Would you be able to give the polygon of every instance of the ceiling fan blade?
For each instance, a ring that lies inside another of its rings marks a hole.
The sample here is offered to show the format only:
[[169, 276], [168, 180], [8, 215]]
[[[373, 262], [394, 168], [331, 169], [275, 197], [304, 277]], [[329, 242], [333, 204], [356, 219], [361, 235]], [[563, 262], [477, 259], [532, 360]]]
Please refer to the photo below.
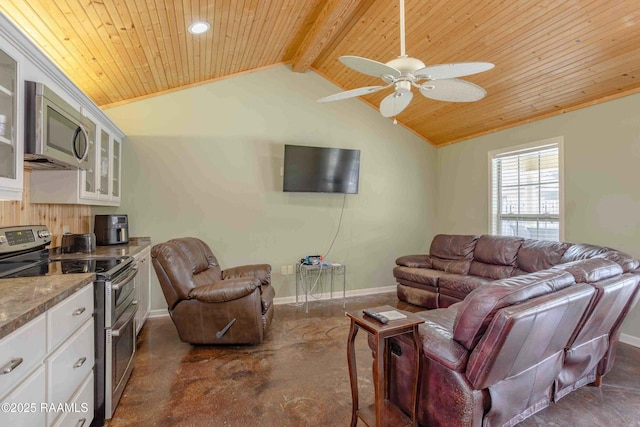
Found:
[[342, 56], [338, 59], [345, 65], [361, 73], [374, 77], [393, 76], [395, 79], [401, 75], [400, 71], [383, 63], [373, 60], [356, 56]]
[[383, 117], [392, 117], [396, 116], [406, 108], [412, 100], [413, 95], [412, 91], [398, 90], [383, 99], [380, 105], [380, 111]]
[[440, 64], [436, 65], [428, 66], [418, 70], [413, 74], [417, 78], [426, 78], [431, 80], [444, 79], [451, 79], [483, 72], [494, 68], [494, 64], [486, 62], [465, 62], [461, 63]]
[[444, 79], [425, 82], [419, 86], [421, 94], [428, 98], [436, 100], [452, 102], [471, 102], [480, 100], [486, 96], [486, 91], [478, 85], [463, 80], [453, 79]]
[[342, 92], [327, 96], [317, 100], [318, 103], [323, 103], [341, 100], [360, 96], [376, 92], [386, 88], [391, 85], [385, 86], [371, 86], [358, 88]]

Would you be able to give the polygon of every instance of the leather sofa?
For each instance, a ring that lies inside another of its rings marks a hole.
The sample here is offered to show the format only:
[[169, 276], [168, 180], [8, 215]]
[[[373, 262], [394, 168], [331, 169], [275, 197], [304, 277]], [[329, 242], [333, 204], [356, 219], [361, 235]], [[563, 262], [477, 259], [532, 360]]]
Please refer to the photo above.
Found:
[[613, 249], [589, 244], [577, 244], [521, 238], [517, 237], [484, 235], [480, 236], [468, 235], [448, 235], [440, 234], [433, 238], [429, 255], [413, 255], [403, 256], [397, 259], [393, 274], [398, 284], [397, 289], [398, 298], [402, 301], [427, 308], [443, 308], [462, 300], [474, 289], [500, 279], [528, 274], [570, 262], [593, 258], [609, 259], [619, 264], [625, 273], [636, 269], [640, 266], [640, 262], [629, 255]]
[[172, 240], [155, 245], [151, 251], [152, 262], [168, 306], [168, 310], [182, 341], [194, 344], [256, 344], [262, 342], [265, 333], [273, 318], [274, 312], [273, 299], [276, 293], [270, 283], [271, 277], [271, 266], [267, 264], [248, 265], [222, 270], [216, 258], [209, 247], [201, 239], [187, 237]]
[[[638, 301], [640, 276], [636, 270], [640, 262], [623, 253], [591, 245], [577, 245], [491, 236], [436, 236], [429, 256], [412, 256], [399, 259], [400, 267], [426, 270], [429, 283], [421, 282], [422, 288], [405, 285], [409, 273], [400, 274], [399, 283], [410, 291], [398, 290], [399, 295], [446, 307], [416, 313], [426, 321], [419, 326], [420, 350], [416, 355], [412, 342], [404, 336], [392, 338], [389, 347], [389, 400], [409, 414], [410, 373], [416, 357], [421, 357], [418, 387], [418, 418], [420, 425], [439, 426], [512, 426], [586, 384], [599, 385], [601, 378], [612, 368], [621, 326], [627, 314]], [[444, 245], [447, 241], [453, 245], [449, 250]], [[498, 253], [490, 253], [491, 245]], [[413, 289], [425, 292], [418, 295]]]

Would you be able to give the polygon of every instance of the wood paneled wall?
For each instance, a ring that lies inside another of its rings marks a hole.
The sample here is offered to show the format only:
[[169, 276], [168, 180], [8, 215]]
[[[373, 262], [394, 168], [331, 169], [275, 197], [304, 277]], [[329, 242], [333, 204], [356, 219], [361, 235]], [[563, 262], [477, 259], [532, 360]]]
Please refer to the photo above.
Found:
[[76, 205], [50, 204], [31, 204], [29, 190], [30, 186], [30, 170], [24, 170], [24, 192], [22, 201], [0, 201], [0, 226], [26, 225], [37, 224], [46, 224], [53, 235], [52, 247], [58, 246], [63, 232], [63, 226], [68, 226], [71, 233], [89, 233], [92, 215], [90, 206]]

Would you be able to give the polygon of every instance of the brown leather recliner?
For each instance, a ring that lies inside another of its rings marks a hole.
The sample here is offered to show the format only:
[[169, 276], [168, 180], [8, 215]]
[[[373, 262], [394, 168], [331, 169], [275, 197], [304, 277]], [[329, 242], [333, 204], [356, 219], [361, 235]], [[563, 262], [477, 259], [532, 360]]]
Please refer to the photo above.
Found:
[[153, 246], [151, 253], [153, 265], [168, 305], [168, 310], [182, 341], [194, 344], [255, 344], [261, 342], [274, 314], [273, 301], [275, 292], [270, 283], [271, 266], [267, 264], [249, 265], [222, 270], [210, 248], [200, 239], [191, 237], [175, 239]]

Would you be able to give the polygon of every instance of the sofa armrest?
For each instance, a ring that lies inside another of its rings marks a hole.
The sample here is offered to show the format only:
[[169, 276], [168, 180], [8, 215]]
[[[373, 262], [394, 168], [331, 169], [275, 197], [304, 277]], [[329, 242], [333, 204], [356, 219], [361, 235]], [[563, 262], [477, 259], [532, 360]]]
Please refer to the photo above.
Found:
[[419, 326], [419, 333], [424, 356], [453, 371], [460, 372], [464, 372], [466, 368], [469, 356], [469, 351], [462, 345], [453, 339], [453, 326], [457, 310], [451, 310], [448, 308], [442, 308], [419, 313], [421, 318], [425, 319], [425, 323]]
[[253, 293], [256, 289], [260, 287], [260, 281], [255, 278], [247, 277], [249, 278], [238, 278], [218, 281], [211, 284], [197, 287], [192, 289], [189, 294], [189, 298], [195, 299], [202, 302], [209, 303], [216, 303], [225, 302], [238, 299], [244, 297]]
[[432, 261], [430, 255], [408, 255], [400, 257], [396, 260], [396, 264], [400, 266], [404, 266], [412, 268], [432, 268]]
[[248, 265], [235, 267], [227, 269], [222, 272], [222, 276], [223, 280], [247, 277], [254, 277], [260, 280], [261, 284], [264, 286], [270, 285], [271, 275], [271, 265], [267, 264], [257, 264], [253, 265]]

